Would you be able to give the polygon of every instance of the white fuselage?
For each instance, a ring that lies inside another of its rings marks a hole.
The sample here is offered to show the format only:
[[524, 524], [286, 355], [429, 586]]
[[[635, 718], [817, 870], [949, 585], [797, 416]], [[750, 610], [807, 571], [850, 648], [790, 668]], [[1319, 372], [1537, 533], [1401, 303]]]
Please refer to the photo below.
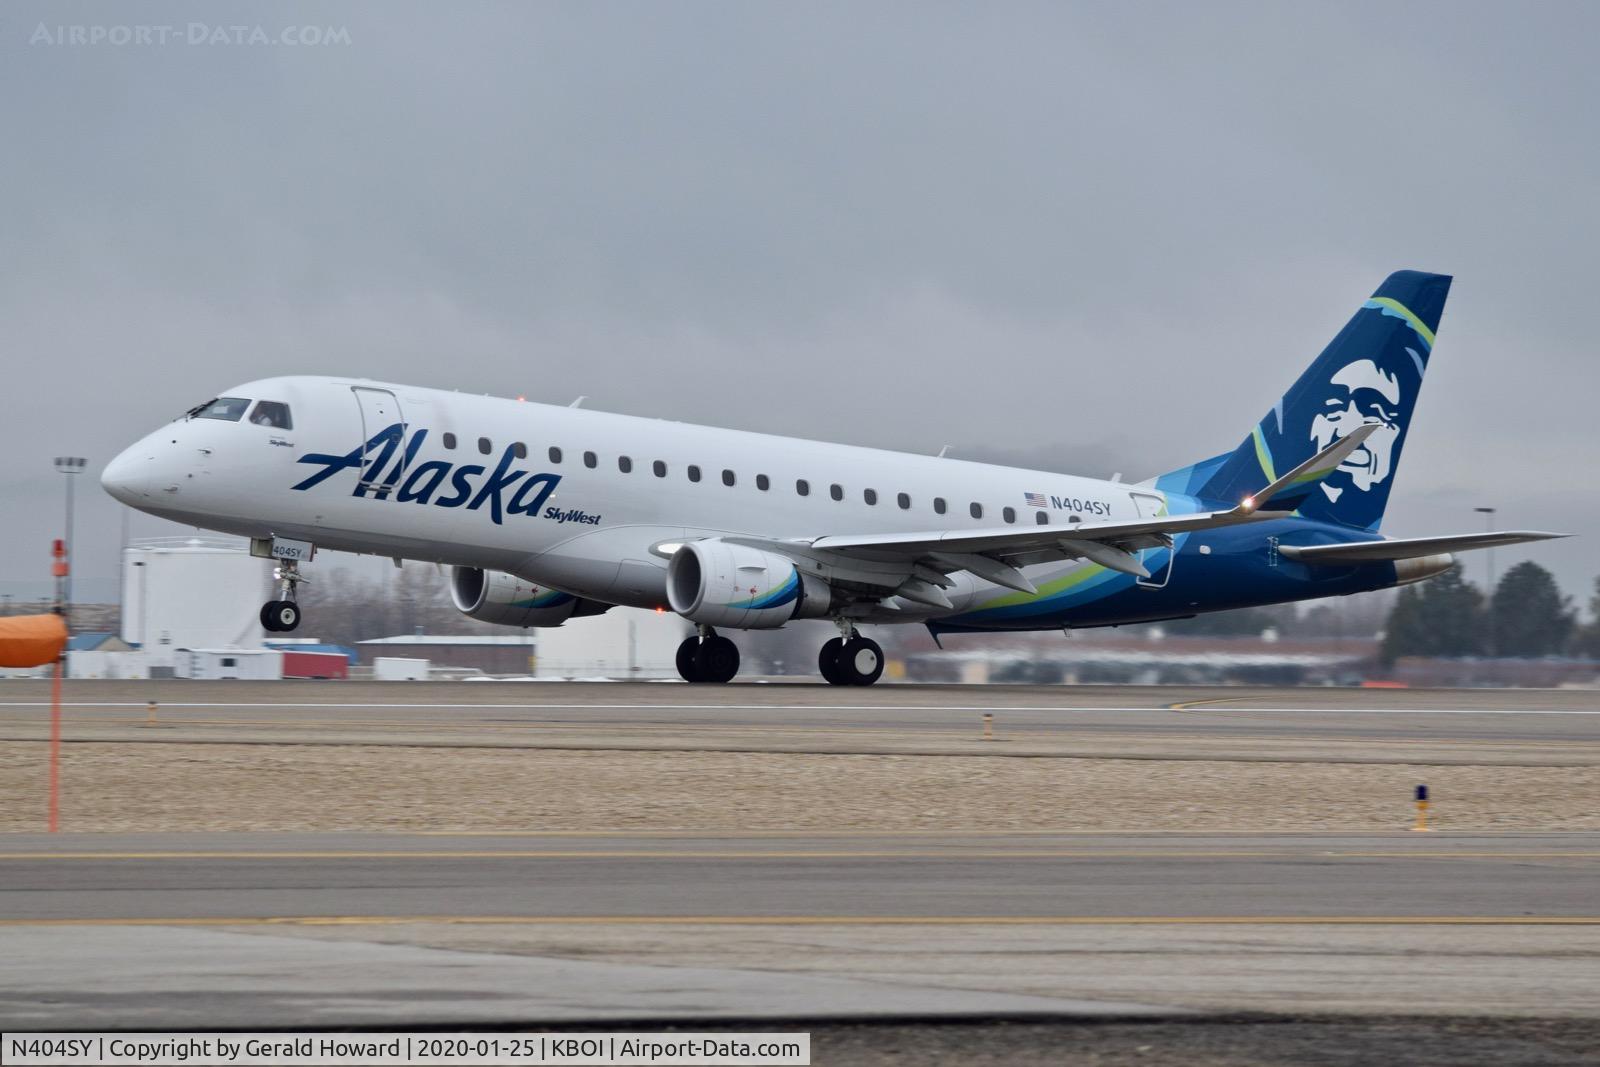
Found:
[[[325, 377], [283, 377], [247, 383], [223, 394], [251, 401], [272, 400], [288, 406], [289, 427], [202, 417], [180, 419], [137, 442], [108, 466], [102, 481], [117, 498], [144, 511], [202, 527], [248, 536], [300, 539], [330, 549], [504, 571], [579, 597], [641, 607], [665, 606], [666, 565], [674, 547], [686, 540], [732, 534], [773, 539], [1032, 525], [1121, 520], [1156, 514], [1168, 501], [1155, 489], [1080, 477], [385, 383]], [[969, 574], [951, 594], [956, 611], [999, 590]], [[375, 439], [394, 426], [394, 444]]]

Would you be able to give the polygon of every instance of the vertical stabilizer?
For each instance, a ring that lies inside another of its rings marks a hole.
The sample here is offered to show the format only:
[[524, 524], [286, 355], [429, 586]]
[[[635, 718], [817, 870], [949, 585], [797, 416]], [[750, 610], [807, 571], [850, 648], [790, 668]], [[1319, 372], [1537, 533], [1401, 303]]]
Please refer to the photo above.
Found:
[[1334, 471], [1298, 498], [1297, 511], [1307, 517], [1375, 531], [1381, 521], [1449, 290], [1450, 276], [1403, 270], [1390, 275], [1236, 449], [1206, 474], [1200, 466], [1192, 469], [1205, 480], [1193, 488], [1198, 496], [1233, 503], [1257, 491], [1364, 424], [1379, 426]]

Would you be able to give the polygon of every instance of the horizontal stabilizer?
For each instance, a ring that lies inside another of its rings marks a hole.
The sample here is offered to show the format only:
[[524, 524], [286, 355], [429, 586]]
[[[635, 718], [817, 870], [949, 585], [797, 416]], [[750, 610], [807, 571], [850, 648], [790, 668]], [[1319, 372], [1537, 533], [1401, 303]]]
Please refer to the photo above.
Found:
[[1423, 538], [1394, 539], [1310, 546], [1279, 545], [1278, 552], [1285, 558], [1311, 564], [1353, 563], [1410, 559], [1437, 554], [1495, 547], [1571, 536], [1566, 534], [1531, 531], [1501, 531]]

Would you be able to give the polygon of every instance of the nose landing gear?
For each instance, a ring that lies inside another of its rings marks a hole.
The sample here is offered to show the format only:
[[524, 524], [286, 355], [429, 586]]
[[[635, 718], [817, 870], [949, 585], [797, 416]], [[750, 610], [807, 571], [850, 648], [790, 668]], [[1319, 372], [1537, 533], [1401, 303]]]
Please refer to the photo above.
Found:
[[739, 670], [740, 656], [737, 648], [731, 640], [720, 636], [709, 626], [700, 626], [696, 635], [688, 638], [680, 644], [676, 656], [676, 666], [681, 677], [687, 682], [722, 684], [731, 681]]
[[301, 613], [296, 600], [296, 585], [308, 580], [299, 573], [298, 562], [293, 560], [280, 561], [274, 576], [279, 584], [279, 598], [265, 603], [259, 613], [262, 627], [271, 632], [290, 632], [297, 628], [301, 620]]

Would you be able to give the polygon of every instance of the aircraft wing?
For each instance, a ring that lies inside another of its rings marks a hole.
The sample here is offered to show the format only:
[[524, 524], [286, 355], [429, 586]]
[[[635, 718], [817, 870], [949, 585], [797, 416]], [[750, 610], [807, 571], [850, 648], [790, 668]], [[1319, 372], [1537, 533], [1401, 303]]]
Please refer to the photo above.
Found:
[[939, 607], [951, 606], [941, 590], [954, 584], [946, 575], [964, 570], [1004, 587], [1031, 594], [1038, 590], [1019, 568], [1030, 564], [1080, 558], [1126, 573], [1148, 578], [1149, 573], [1134, 553], [1139, 549], [1170, 545], [1173, 534], [1282, 518], [1289, 513], [1253, 511], [1242, 506], [1230, 510], [1156, 517], [1132, 521], [1043, 526], [823, 537], [783, 541], [733, 535], [723, 540], [824, 561], [842, 578], [875, 597], [895, 595]]
[[947, 575], [964, 570], [1003, 587], [1031, 594], [1038, 590], [1020, 569], [1026, 565], [1081, 558], [1113, 570], [1147, 579], [1150, 573], [1135, 554], [1141, 549], [1172, 546], [1172, 535], [1290, 517], [1294, 503], [1284, 510], [1262, 510], [1267, 503], [1300, 498], [1331, 472], [1377, 428], [1368, 424], [1338, 441], [1230, 509], [1184, 514], [1152, 516], [1134, 520], [1045, 526], [919, 531], [858, 535], [827, 535], [809, 539], [779, 540], [733, 535], [723, 540], [793, 555], [802, 555], [827, 564], [840, 578], [866, 597], [899, 596], [938, 607], [951, 606], [942, 590], [954, 585]]
[[1283, 557], [1310, 564], [1391, 561], [1565, 537], [1571, 535], [1536, 531], [1498, 531], [1422, 538], [1393, 539], [1311, 546], [1280, 545], [1278, 551]]

